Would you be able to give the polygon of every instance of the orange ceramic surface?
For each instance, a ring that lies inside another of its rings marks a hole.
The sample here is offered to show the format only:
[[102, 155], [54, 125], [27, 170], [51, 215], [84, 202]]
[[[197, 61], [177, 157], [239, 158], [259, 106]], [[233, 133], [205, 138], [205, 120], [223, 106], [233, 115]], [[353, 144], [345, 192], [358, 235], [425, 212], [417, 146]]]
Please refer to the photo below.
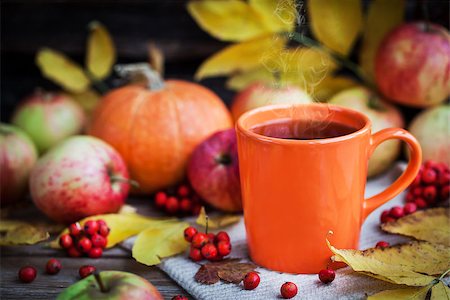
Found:
[[[236, 124], [244, 214], [250, 255], [257, 264], [278, 271], [293, 273], [317, 273], [327, 266], [331, 253], [326, 244], [327, 233], [331, 230], [335, 233], [329, 237], [330, 243], [339, 248], [357, 248], [361, 226], [366, 217], [375, 209], [401, 192], [412, 182], [420, 167], [421, 161], [421, 149], [414, 137], [402, 128], [386, 129], [372, 135], [370, 120], [364, 115], [356, 111], [341, 107], [323, 104], [306, 104], [297, 106], [285, 105], [268, 106], [253, 110], [242, 115]], [[411, 151], [411, 157], [408, 167], [402, 176], [383, 192], [364, 201], [368, 159], [378, 145], [387, 139], [399, 139], [408, 143]], [[293, 140], [268, 137], [249, 131], [251, 127], [268, 121], [286, 118], [331, 121], [342, 123], [359, 129], [348, 135], [325, 139], [307, 140]]]
[[162, 89], [152, 90], [144, 86], [136, 85], [130, 85], [113, 90], [104, 97], [94, 112], [88, 133], [104, 140], [115, 148], [123, 157], [130, 172], [131, 177], [139, 183], [139, 193], [150, 193], [162, 188], [172, 185], [184, 178], [187, 161], [193, 150], [197, 145], [214, 132], [232, 127], [232, 121], [231, 116], [226, 107], [217, 95], [208, 89], [197, 84], [179, 80], [168, 80]]

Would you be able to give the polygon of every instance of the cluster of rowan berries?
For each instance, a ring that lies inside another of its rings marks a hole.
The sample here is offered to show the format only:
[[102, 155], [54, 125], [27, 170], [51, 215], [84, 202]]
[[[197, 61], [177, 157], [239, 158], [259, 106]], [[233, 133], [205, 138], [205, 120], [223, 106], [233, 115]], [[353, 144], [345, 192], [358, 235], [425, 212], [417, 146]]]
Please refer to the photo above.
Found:
[[163, 211], [170, 215], [187, 216], [198, 215], [202, 207], [201, 203], [200, 198], [190, 186], [186, 184], [182, 184], [175, 188], [171, 188], [160, 191], [155, 194], [154, 199], [155, 206], [162, 211]]
[[232, 248], [229, 235], [225, 232], [221, 231], [216, 234], [212, 233], [206, 233], [198, 232], [196, 228], [189, 226], [184, 231], [184, 236], [185, 240], [191, 243], [191, 246], [189, 254], [190, 259], [194, 261], [199, 261], [203, 259], [206, 259], [210, 261], [216, 261], [220, 260], [231, 253]]

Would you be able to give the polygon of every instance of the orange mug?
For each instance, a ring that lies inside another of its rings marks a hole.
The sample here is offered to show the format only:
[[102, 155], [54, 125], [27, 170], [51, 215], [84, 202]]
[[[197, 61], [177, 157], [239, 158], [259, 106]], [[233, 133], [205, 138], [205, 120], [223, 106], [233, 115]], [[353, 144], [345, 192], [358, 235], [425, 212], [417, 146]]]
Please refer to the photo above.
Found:
[[[236, 126], [245, 224], [250, 255], [253, 261], [262, 266], [277, 271], [292, 273], [317, 273], [326, 267], [332, 253], [328, 248], [325, 240], [330, 229], [335, 233], [329, 238], [336, 248], [357, 249], [361, 226], [366, 217], [374, 210], [403, 191], [413, 181], [419, 170], [421, 162], [421, 149], [419, 143], [410, 133], [400, 128], [391, 128], [382, 130], [374, 134], [371, 133], [371, 121], [363, 114], [354, 110], [327, 104], [306, 104], [302, 105], [273, 105], [255, 109], [244, 114], [238, 120]], [[368, 199], [364, 199], [368, 161], [378, 144], [390, 139], [399, 139], [407, 143], [411, 152], [410, 160], [406, 170], [392, 185], [382, 192]], [[269, 137], [254, 132], [250, 128], [264, 123], [280, 120], [302, 120], [335, 122], [355, 128], [354, 132], [340, 136], [322, 139], [298, 140]]]

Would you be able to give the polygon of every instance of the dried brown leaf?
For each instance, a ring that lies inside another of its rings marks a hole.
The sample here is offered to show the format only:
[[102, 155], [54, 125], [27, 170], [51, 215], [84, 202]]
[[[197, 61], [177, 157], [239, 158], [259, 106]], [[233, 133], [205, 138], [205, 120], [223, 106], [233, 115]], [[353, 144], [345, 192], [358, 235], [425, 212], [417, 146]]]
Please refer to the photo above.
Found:
[[252, 263], [240, 262], [239, 263], [240, 259], [226, 259], [219, 262], [214, 262], [205, 264], [200, 267], [194, 278], [198, 282], [204, 284], [212, 284], [216, 283], [221, 279], [224, 281], [231, 283], [239, 284], [243, 279], [247, 273], [253, 271], [257, 266]]

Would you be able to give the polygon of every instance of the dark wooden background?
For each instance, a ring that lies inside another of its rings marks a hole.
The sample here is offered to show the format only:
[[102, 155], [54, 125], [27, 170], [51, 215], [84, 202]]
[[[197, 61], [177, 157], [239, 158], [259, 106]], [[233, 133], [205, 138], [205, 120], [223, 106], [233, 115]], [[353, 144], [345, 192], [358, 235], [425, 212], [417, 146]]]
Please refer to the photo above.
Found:
[[[87, 34], [87, 24], [94, 19], [105, 24], [113, 36], [118, 52], [119, 62], [130, 62], [145, 61], [147, 57], [147, 46], [149, 41], [154, 41], [162, 48], [166, 56], [166, 71], [167, 77], [183, 78], [192, 80], [192, 76], [202, 60], [227, 44], [216, 40], [201, 30], [185, 10], [186, 0], [153, 0], [105, 1], [83, 0], [72, 1], [66, 0], [15, 0], [1, 0], [1, 78], [0, 82], [1, 122], [8, 121], [14, 108], [21, 99], [39, 86], [50, 89], [58, 88], [42, 77], [34, 62], [34, 56], [39, 48], [46, 46], [62, 51], [80, 63], [84, 61], [85, 42]], [[449, 27], [449, 0], [428, 0], [430, 20]], [[213, 78], [202, 82], [218, 93], [228, 104], [231, 100], [234, 93], [224, 88], [224, 78]], [[409, 0], [407, 4], [407, 19], [413, 20], [422, 18], [421, 1]], [[370, 1], [365, 0], [365, 7]]]

